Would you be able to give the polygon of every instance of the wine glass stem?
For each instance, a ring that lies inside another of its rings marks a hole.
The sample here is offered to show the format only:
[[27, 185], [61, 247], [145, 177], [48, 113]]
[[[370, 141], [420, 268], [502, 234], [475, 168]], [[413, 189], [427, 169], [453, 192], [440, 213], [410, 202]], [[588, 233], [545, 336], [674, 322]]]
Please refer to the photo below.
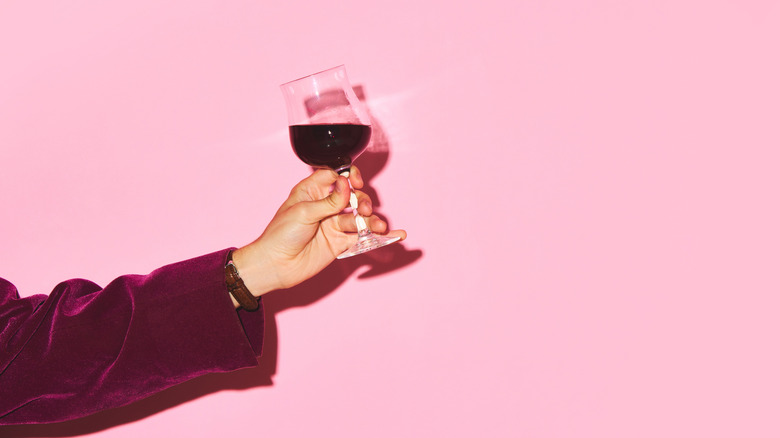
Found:
[[344, 170], [340, 174], [348, 179], [350, 190], [350, 207], [352, 208], [355, 218], [358, 231], [358, 236], [362, 238], [371, 234], [371, 232], [367, 225], [365, 218], [358, 213], [358, 202], [354, 190], [349, 182], [349, 170]]

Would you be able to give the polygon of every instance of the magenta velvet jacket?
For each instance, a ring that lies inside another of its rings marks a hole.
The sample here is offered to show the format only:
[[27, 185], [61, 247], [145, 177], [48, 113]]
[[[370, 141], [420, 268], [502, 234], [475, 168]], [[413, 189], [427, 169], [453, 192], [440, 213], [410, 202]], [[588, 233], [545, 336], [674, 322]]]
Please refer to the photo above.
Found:
[[225, 372], [256, 365], [261, 350], [264, 320], [262, 308], [256, 312], [235, 311], [224, 282], [224, 271], [228, 250], [218, 252], [163, 267], [147, 275], [131, 275], [119, 277], [104, 288], [86, 280], [76, 279], [61, 283], [48, 295], [37, 295], [21, 299], [15, 286], [0, 278], [0, 424], [21, 424], [55, 422], [77, 418], [105, 409], [125, 405], [171, 386], [207, 373]]

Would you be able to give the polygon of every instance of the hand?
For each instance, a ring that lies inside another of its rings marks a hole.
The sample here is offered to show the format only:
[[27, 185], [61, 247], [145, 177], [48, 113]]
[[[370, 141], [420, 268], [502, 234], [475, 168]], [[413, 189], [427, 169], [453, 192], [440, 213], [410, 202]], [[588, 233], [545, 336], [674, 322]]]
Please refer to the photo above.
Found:
[[[250, 244], [234, 251], [233, 260], [246, 286], [257, 297], [272, 290], [292, 287], [317, 274], [357, 241], [357, 228], [353, 214], [343, 212], [349, 203], [350, 192], [349, 183], [354, 188], [358, 201], [358, 213], [365, 217], [370, 228], [374, 233], [383, 234], [387, 232], [387, 224], [372, 213], [371, 199], [360, 190], [363, 186], [363, 180], [358, 169], [353, 166], [350, 170], [349, 181], [332, 170], [320, 169], [296, 185], [260, 237]], [[396, 230], [386, 234], [393, 236], [400, 236], [402, 240], [406, 238], [406, 231]]]

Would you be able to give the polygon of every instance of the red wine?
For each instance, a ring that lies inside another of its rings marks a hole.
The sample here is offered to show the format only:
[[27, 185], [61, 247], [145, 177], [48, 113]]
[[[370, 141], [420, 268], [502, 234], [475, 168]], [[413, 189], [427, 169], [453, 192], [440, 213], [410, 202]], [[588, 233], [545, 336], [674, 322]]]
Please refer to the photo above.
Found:
[[310, 125], [293, 125], [289, 127], [291, 142], [296, 155], [305, 163], [315, 167], [328, 167], [337, 171], [349, 168], [354, 160], [366, 147], [371, 135], [371, 127], [367, 125], [349, 124], [314, 124]]

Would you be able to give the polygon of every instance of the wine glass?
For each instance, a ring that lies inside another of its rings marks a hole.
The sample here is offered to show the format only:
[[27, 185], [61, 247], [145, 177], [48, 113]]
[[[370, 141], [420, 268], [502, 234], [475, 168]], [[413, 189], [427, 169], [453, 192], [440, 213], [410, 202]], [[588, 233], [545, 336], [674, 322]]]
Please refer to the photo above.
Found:
[[[280, 85], [287, 107], [291, 145], [296, 155], [309, 166], [330, 168], [348, 178], [350, 168], [354, 160], [367, 148], [371, 135], [371, 128], [369, 114], [363, 103], [357, 97], [348, 79], [345, 67], [342, 65]], [[366, 221], [357, 211], [357, 199], [352, 188], [349, 202], [356, 220], [358, 232], [358, 240], [356, 244], [336, 258], [342, 259], [360, 254], [398, 241], [400, 237], [387, 237], [373, 234], [368, 227]]]

